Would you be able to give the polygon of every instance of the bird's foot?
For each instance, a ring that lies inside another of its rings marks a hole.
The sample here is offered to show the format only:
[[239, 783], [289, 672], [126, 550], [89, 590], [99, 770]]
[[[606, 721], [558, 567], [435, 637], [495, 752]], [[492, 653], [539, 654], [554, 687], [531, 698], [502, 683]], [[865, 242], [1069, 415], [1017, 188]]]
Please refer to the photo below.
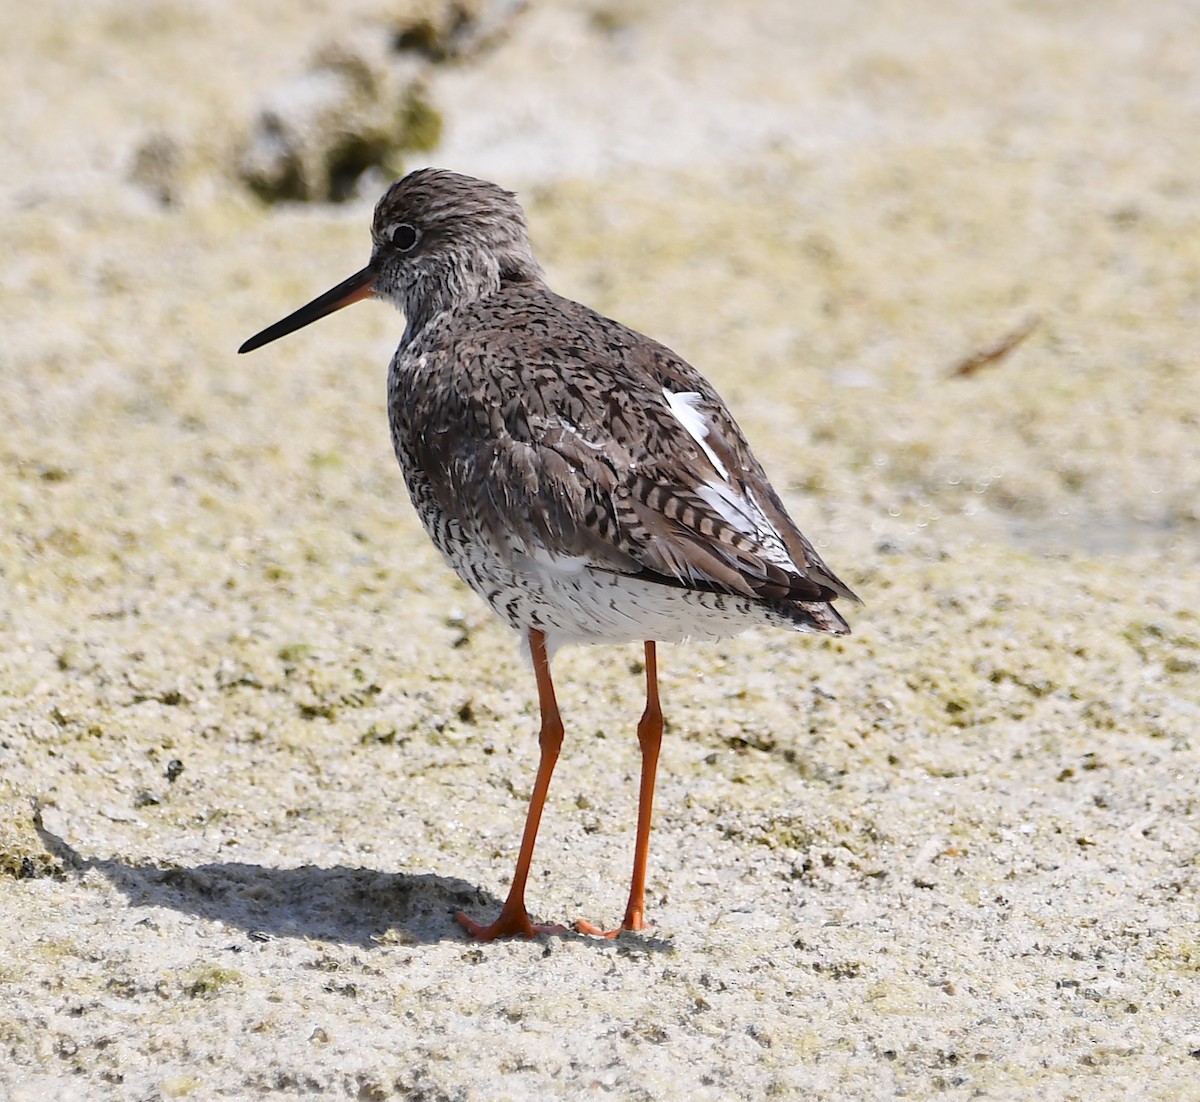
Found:
[[470, 938], [484, 943], [501, 938], [521, 936], [530, 939], [543, 935], [556, 935], [568, 932], [567, 928], [559, 924], [534, 924], [523, 907], [510, 908], [506, 905], [496, 920], [488, 926], [477, 922], [461, 911], [455, 915], [455, 920], [467, 933]]
[[632, 917], [628, 915], [622, 925], [609, 931], [605, 931], [585, 920], [579, 920], [575, 922], [574, 927], [575, 932], [589, 936], [599, 937], [608, 940], [614, 940], [624, 931], [639, 932], [645, 929], [644, 918], [639, 914]]

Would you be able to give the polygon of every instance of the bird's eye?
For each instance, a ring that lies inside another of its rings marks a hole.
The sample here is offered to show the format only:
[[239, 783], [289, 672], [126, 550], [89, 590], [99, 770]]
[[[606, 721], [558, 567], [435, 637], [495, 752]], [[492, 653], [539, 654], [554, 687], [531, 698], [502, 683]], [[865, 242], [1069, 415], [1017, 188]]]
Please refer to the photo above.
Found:
[[402, 252], [412, 251], [420, 237], [419, 231], [409, 223], [402, 223], [394, 228], [390, 238], [392, 245]]

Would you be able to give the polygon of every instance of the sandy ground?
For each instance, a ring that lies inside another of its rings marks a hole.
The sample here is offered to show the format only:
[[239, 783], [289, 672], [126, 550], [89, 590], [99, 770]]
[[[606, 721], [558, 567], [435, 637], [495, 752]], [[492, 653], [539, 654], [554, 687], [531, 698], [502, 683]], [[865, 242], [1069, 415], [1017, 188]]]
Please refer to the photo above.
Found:
[[[489, 916], [505, 892], [536, 757], [532, 678], [509, 635], [443, 567], [416, 524], [387, 444], [382, 373], [403, 321], [381, 306], [361, 306], [249, 358], [233, 355], [240, 340], [362, 265], [377, 179], [346, 205], [262, 206], [233, 171], [259, 103], [330, 42], [372, 32], [397, 6], [367, 0], [46, 3], [6, 11], [1, 65], [0, 283], [0, 1096], [11, 1099], [409, 1098], [1200, 1099], [1200, 362], [1200, 9], [1194, 3], [609, 3], [533, 4], [492, 51], [438, 70], [428, 91], [446, 123], [433, 161], [519, 187], [554, 285], [674, 345], [722, 389], [803, 528], [866, 601], [845, 641], [762, 632], [726, 644], [663, 648], [668, 725], [651, 868], [651, 931], [610, 944], [575, 936], [475, 947], [451, 920], [458, 907]], [[613, 922], [622, 908], [632, 837], [641, 683], [632, 649], [564, 651], [555, 665], [568, 732], [529, 894], [537, 918]], [[162, 143], [175, 148], [164, 207], [135, 165]], [[960, 378], [951, 369], [1036, 318], [1012, 353]]]

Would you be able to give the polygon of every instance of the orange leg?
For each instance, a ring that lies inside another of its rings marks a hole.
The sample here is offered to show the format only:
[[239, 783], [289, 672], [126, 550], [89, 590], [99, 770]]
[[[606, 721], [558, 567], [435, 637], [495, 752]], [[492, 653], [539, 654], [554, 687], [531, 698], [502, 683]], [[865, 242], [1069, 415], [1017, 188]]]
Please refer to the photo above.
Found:
[[617, 929], [605, 932], [587, 922], [577, 922], [575, 927], [578, 932], [612, 939], [623, 930], [638, 931], [645, 929], [645, 888], [656, 774], [663, 732], [663, 718], [658, 693], [656, 647], [654, 641], [645, 641], [647, 704], [637, 728], [642, 760], [635, 852], [630, 892], [622, 925]]
[[563, 740], [564, 729], [557, 706], [543, 632], [531, 628], [529, 635], [531, 653], [537, 685], [541, 717], [539, 766], [530, 800], [524, 831], [513, 880], [508, 896], [497, 919], [486, 927], [460, 912], [455, 919], [474, 939], [487, 942], [498, 938], [521, 935], [530, 938], [540, 934], [565, 933], [565, 927], [557, 925], [534, 925], [529, 918], [525, 905], [524, 896], [538, 830], [551, 779]]

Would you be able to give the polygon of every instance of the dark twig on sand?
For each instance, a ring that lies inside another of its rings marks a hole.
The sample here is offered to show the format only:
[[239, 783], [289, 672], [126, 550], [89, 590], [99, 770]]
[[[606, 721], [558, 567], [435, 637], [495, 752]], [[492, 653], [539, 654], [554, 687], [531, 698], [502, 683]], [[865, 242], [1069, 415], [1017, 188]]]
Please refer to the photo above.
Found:
[[987, 366], [994, 365], [1007, 356], [1027, 338], [1040, 322], [1040, 317], [1036, 314], [1031, 314], [1014, 329], [996, 341], [959, 360], [948, 372], [948, 377], [968, 377]]

